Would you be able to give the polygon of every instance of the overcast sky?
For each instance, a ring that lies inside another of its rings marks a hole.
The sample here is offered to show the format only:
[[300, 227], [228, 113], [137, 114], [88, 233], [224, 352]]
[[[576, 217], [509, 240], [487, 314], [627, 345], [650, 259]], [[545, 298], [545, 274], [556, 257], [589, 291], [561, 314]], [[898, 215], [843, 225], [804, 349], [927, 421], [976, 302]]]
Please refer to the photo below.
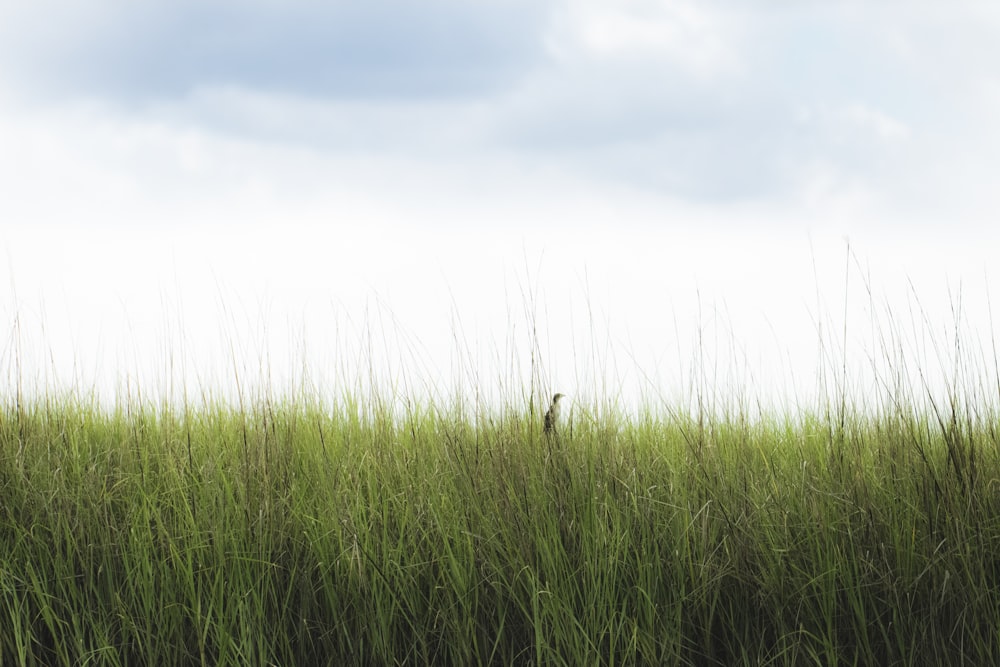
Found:
[[[839, 331], [845, 311], [870, 342], [873, 301], [908, 314], [917, 295], [933, 326], [947, 326], [960, 285], [973, 328], [986, 327], [1000, 207], [1000, 11], [992, 3], [517, 0], [314, 2], [304, 0], [147, 2], [41, 0], [0, 4], [0, 236], [10, 277], [2, 302], [11, 330], [16, 315], [22, 342], [7, 342], [4, 363], [18, 357], [46, 382], [162, 381], [167, 357], [180, 357], [196, 384], [226, 384], [235, 366], [284, 368], [291, 364], [325, 384], [339, 362], [372, 327], [396, 337], [376, 354], [389, 375], [404, 373], [411, 384], [498, 384], [496, 366], [525, 364], [530, 355], [525, 293], [536, 293], [545, 381], [581, 397], [595, 397], [603, 374], [624, 393], [690, 387], [695, 342], [715, 312], [726, 360], [744, 368], [727, 381], [742, 387], [750, 375], [793, 395], [814, 383], [819, 319]], [[606, 373], [595, 360], [599, 347], [619, 365]], [[327, 349], [332, 331], [345, 339]]]

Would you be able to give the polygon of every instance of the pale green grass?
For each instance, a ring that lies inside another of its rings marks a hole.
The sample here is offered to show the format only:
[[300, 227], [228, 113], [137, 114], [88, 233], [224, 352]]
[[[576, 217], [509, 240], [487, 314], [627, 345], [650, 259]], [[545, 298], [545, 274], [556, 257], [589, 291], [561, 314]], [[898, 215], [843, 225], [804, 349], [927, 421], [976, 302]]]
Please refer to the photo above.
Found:
[[393, 419], [346, 398], [335, 411], [301, 402], [253, 407], [107, 411], [74, 401], [50, 399], [0, 412], [0, 663], [16, 665], [267, 665], [346, 664], [979, 665], [1000, 663], [1000, 464], [995, 415], [823, 416], [700, 419], [648, 413], [633, 419], [590, 419], [585, 408], [576, 411], [572, 432], [548, 441], [528, 418], [481, 419], [478, 427], [429, 407]]

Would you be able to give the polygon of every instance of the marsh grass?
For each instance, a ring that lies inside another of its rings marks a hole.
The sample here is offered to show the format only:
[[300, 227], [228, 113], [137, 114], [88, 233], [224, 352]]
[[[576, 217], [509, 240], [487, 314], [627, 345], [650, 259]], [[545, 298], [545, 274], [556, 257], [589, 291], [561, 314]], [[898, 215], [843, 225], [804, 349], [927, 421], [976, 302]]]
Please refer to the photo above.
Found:
[[534, 421], [514, 415], [472, 423], [428, 406], [389, 416], [347, 397], [331, 411], [305, 401], [179, 410], [134, 406], [113, 411], [69, 399], [7, 405], [0, 414], [0, 663], [29, 665], [464, 664], [778, 664], [995, 664], [1000, 658], [1000, 468], [995, 417], [979, 413], [808, 416], [760, 419], [643, 414], [633, 419], [593, 418], [578, 408], [571, 434], [548, 440]]
[[[33, 665], [613, 665], [1000, 665], [1000, 470], [996, 362], [964, 345], [925, 344], [923, 357], [891, 321], [873, 329], [873, 385], [859, 402], [845, 363], [846, 323], [840, 347], [820, 334], [829, 361], [816, 378], [826, 393], [818, 406], [782, 412], [750, 409], [751, 399], [695, 367], [690, 397], [682, 406], [658, 397], [638, 412], [620, 409], [613, 400], [575, 403], [558, 438], [545, 437], [534, 405], [544, 396], [532, 340], [530, 390], [506, 389], [505, 409], [497, 413], [454, 399], [414, 403], [363, 384], [327, 400], [307, 388], [281, 400], [266, 392], [250, 400], [153, 405], [137, 395], [109, 407], [80, 392], [23, 398], [18, 367], [13, 395], [0, 405], [0, 664]], [[932, 388], [928, 355], [947, 376], [943, 394]]]

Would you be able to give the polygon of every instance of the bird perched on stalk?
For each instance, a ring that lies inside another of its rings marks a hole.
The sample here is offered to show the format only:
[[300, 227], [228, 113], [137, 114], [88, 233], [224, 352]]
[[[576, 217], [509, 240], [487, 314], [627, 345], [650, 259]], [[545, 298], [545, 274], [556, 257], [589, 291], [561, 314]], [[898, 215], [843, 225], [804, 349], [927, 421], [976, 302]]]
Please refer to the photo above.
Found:
[[544, 432], [547, 434], [552, 434], [556, 432], [557, 428], [557, 424], [560, 414], [560, 401], [564, 395], [560, 393], [556, 393], [553, 398], [549, 407], [544, 417]]

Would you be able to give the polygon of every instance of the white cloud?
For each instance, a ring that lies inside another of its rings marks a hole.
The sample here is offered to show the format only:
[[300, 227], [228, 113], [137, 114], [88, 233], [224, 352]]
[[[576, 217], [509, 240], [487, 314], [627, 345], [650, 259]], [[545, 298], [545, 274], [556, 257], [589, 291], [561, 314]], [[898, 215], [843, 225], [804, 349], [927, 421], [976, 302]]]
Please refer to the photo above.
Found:
[[[0, 84], [10, 100], [27, 80], [50, 94], [24, 103], [24, 133], [37, 137], [26, 164], [63, 151], [56, 142], [44, 140], [45, 124], [86, 98], [97, 102], [74, 125], [78, 164], [60, 179], [82, 183], [99, 178], [110, 150], [137, 141], [129, 150], [147, 181], [169, 192], [200, 192], [196, 174], [218, 169], [202, 146], [208, 136], [228, 141], [232, 151], [259, 144], [282, 144], [290, 155], [331, 157], [382, 184], [386, 164], [420, 164], [420, 172], [439, 171], [484, 181], [498, 173], [548, 173], [589, 188], [627, 188], [711, 206], [736, 201], [769, 202], [778, 208], [844, 186], [846, 194], [864, 191], [902, 211], [947, 210], [953, 198], [984, 211], [995, 203], [996, 144], [996, 14], [960, 3], [946, 10], [902, 12], [855, 3], [788, 3], [750, 10], [738, 3], [640, 0], [471, 5], [451, 0], [433, 3], [417, 22], [385, 0], [347, 12], [346, 4], [322, 10], [308, 3], [156, 3], [128, 8], [108, 0], [85, 12], [78, 4], [45, 0], [40, 4], [6, 4], [0, 11]], [[350, 14], [351, 40], [327, 25], [336, 12]], [[343, 46], [359, 57], [352, 61], [330, 68], [328, 58]], [[239, 159], [221, 172], [239, 181]], [[80, 186], [84, 199], [109, 188]], [[11, 146], [25, 145], [8, 121]], [[364, 79], [373, 85], [367, 90], [346, 85]], [[347, 86], [326, 88], [328, 75]], [[443, 30], [456, 36], [433, 45]], [[327, 36], [340, 47], [320, 49]], [[483, 84], [464, 87], [468, 75]]]
[[842, 116], [846, 121], [872, 133], [881, 140], [892, 141], [904, 140], [910, 137], [911, 132], [908, 126], [888, 114], [863, 104], [850, 104], [842, 112]]
[[664, 59], [684, 73], [701, 78], [709, 78], [717, 74], [737, 69], [739, 65], [739, 33], [733, 20], [716, 5], [679, 0], [626, 0], [614, 3], [586, 0], [582, 2], [575, 1], [564, 7], [549, 39], [550, 46], [556, 54], [568, 59], [584, 56], [597, 59], [610, 58], [635, 62], [650, 59]]

